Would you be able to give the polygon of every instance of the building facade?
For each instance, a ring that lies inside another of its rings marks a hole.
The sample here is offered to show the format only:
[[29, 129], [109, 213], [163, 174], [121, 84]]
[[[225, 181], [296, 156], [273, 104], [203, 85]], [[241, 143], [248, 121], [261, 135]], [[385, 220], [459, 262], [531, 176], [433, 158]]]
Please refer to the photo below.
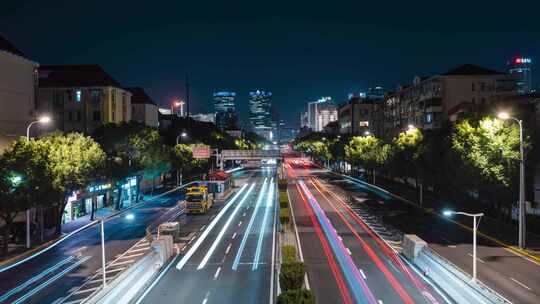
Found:
[[86, 133], [90, 133], [102, 124], [127, 122], [131, 121], [131, 99], [132, 93], [125, 89], [98, 65], [46, 65], [39, 68], [39, 87], [37, 107], [40, 114], [53, 116], [54, 127], [65, 132], [73, 131]]
[[311, 130], [317, 132], [322, 132], [325, 126], [329, 123], [338, 120], [338, 114], [337, 107], [333, 103], [331, 97], [323, 97], [318, 100], [313, 102], [308, 102], [308, 125]]
[[256, 133], [260, 136], [268, 140], [274, 140], [275, 126], [272, 120], [272, 102], [271, 104], [272, 93], [268, 91], [258, 90], [249, 92], [249, 118], [252, 131]]
[[531, 58], [517, 57], [508, 61], [507, 65], [508, 69], [508, 73], [516, 77], [516, 89], [519, 94], [526, 94], [530, 93], [533, 89], [532, 80], [532, 62]]
[[141, 87], [132, 87], [127, 89], [132, 95], [131, 99], [132, 111], [132, 121], [140, 122], [147, 126], [156, 128], [159, 126], [158, 115], [158, 107], [150, 97], [146, 93]]
[[238, 117], [236, 111], [235, 105], [236, 93], [227, 91], [222, 91], [213, 93], [213, 101], [215, 113], [215, 123], [218, 128], [222, 130], [231, 129], [236, 129], [238, 122]]
[[374, 111], [377, 102], [382, 102], [357, 96], [350, 99], [344, 104], [339, 107], [338, 112], [338, 126], [340, 134], [355, 134], [353, 135], [363, 134], [367, 131], [372, 132], [373, 127]]
[[486, 105], [495, 97], [517, 94], [515, 77], [509, 74], [491, 70], [475, 65], [465, 64], [443, 74], [427, 77], [415, 77], [411, 85], [402, 86], [395, 92], [387, 94], [381, 108], [375, 107], [374, 121], [377, 121], [374, 128], [377, 135], [385, 137], [393, 137], [411, 125], [421, 129], [438, 129], [444, 121], [455, 121], [464, 113], [468, 113], [475, 110], [478, 106]]
[[37, 63], [27, 59], [25, 55], [4, 38], [0, 36], [0, 151], [6, 148], [13, 141], [19, 137], [26, 135], [26, 128], [30, 122], [35, 119], [35, 99], [37, 84], [37, 69], [39, 65]]

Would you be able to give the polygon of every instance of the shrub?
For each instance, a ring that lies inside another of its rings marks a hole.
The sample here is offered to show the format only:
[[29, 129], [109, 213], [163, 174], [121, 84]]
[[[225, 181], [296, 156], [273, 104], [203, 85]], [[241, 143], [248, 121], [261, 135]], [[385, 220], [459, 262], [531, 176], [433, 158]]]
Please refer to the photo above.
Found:
[[283, 208], [287, 208], [289, 203], [287, 193], [286, 191], [280, 191], [279, 194], [279, 199], [280, 207]]
[[285, 190], [287, 189], [287, 185], [288, 185], [287, 179], [280, 179], [278, 182], [278, 188], [281, 190]]
[[290, 220], [289, 210], [286, 208], [280, 208], [280, 215], [279, 213], [280, 223], [283, 225], [288, 224]]
[[281, 289], [285, 291], [302, 288], [305, 272], [305, 268], [304, 263], [300, 262], [290, 262], [288, 263], [283, 263], [281, 266], [281, 272], [279, 276], [279, 280]]
[[283, 263], [288, 263], [297, 261], [296, 260], [296, 249], [294, 246], [290, 245], [286, 245], [282, 247], [282, 255]]
[[296, 289], [292, 290], [286, 291], [280, 294], [277, 298], [277, 304], [314, 304], [315, 300], [312, 292], [304, 289]]

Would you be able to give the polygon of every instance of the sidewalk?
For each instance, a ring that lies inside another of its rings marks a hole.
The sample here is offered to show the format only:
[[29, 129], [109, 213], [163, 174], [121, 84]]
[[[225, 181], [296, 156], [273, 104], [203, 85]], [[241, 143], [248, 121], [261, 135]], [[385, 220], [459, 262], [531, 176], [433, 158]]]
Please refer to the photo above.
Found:
[[[518, 230], [516, 225], [509, 224], [488, 216], [483, 216], [478, 231], [484, 237], [502, 246], [509, 247], [523, 254], [530, 254], [540, 261], [540, 236], [536, 234], [527, 232], [527, 252], [522, 252], [519, 248], [515, 247], [517, 243], [518, 235]], [[440, 205], [440, 198], [436, 197], [433, 193], [424, 190], [423, 199], [423, 206], [419, 206], [419, 190], [411, 186], [401, 183], [383, 178], [378, 176], [376, 182], [375, 186], [383, 188], [392, 193], [414, 203], [420, 208], [432, 213], [441, 214], [443, 207], [448, 207]], [[467, 229], [472, 225], [469, 218], [459, 217], [453, 217], [452, 220]], [[483, 210], [469, 208], [464, 204], [456, 203], [455, 205], [461, 210], [474, 212]], [[358, 178], [369, 184], [364, 178]]]

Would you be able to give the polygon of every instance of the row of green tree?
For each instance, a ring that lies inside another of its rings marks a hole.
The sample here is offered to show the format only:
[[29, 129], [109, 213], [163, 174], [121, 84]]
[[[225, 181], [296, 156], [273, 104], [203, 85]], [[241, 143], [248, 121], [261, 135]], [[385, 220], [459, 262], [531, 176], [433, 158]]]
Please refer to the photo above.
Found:
[[[448, 124], [439, 129], [423, 131], [412, 127], [389, 140], [370, 135], [364, 136], [330, 136], [323, 134], [314, 134], [295, 140], [295, 150], [304, 152], [321, 162], [330, 162], [340, 171], [340, 164], [347, 163], [351, 165], [355, 174], [361, 169], [365, 177], [374, 180], [377, 175], [389, 179], [401, 181], [417, 187], [421, 185], [439, 196], [459, 201], [465, 198], [492, 205], [495, 209], [494, 215], [508, 216], [509, 206], [517, 197], [519, 166], [519, 126], [486, 115], [482, 118], [465, 118], [454, 124]], [[526, 151], [532, 152], [531, 136], [525, 138]], [[526, 153], [526, 156], [534, 153]]]
[[[126, 183], [127, 178], [136, 177], [138, 182], [143, 179], [155, 181], [158, 176], [170, 170], [179, 170], [188, 175], [202, 173], [208, 170], [209, 160], [193, 159], [192, 146], [206, 144], [213, 148], [225, 148], [248, 149], [258, 145], [257, 137], [235, 140], [212, 125], [199, 125], [193, 121], [188, 121], [185, 126], [174, 125], [161, 132], [138, 123], [108, 124], [96, 129], [91, 137], [78, 133], [53, 133], [43, 137], [29, 140], [22, 138], [14, 142], [0, 157], [0, 218], [5, 222], [3, 234], [4, 240], [8, 240], [16, 214], [31, 208], [49, 211], [54, 219], [56, 233], [60, 234], [63, 213], [69, 196], [75, 191], [87, 188], [93, 185], [108, 182], [118, 189], [114, 204], [116, 209], [121, 209], [122, 195], [121, 187]], [[176, 145], [176, 137], [181, 133], [186, 133], [181, 142]], [[8, 242], [3, 242], [5, 252]], [[95, 210], [92, 205], [92, 217]], [[139, 192], [134, 197], [139, 198]]]

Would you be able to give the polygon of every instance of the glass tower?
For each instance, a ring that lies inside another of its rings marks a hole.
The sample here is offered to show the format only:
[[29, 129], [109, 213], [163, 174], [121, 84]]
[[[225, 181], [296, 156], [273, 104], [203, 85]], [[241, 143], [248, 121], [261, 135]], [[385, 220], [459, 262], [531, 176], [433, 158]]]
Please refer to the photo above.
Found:
[[217, 127], [222, 130], [227, 129], [235, 129], [237, 124], [237, 116], [235, 106], [236, 93], [223, 91], [213, 93], [213, 98], [215, 114], [215, 122]]
[[273, 139], [273, 132], [272, 114], [271, 99], [272, 93], [267, 91], [256, 90], [256, 91], [249, 92], [249, 118], [251, 126], [253, 131], [263, 137], [269, 140]]

